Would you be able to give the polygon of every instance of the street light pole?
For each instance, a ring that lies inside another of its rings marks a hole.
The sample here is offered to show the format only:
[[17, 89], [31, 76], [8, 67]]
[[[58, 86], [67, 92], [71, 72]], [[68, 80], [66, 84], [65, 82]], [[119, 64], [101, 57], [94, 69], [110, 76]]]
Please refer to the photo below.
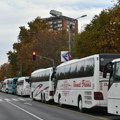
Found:
[[69, 24], [69, 61], [71, 57], [72, 42], [72, 37], [73, 39], [72, 34], [72, 24]]
[[55, 64], [54, 59], [52, 59], [47, 57], [39, 56], [41, 58], [48, 60], [52, 62], [53, 68], [55, 68]]
[[[69, 34], [69, 48], [68, 52], [69, 56], [69, 61], [71, 59], [71, 55], [72, 47], [72, 37], [73, 39], [72, 34], [72, 25], [73, 24], [69, 23], [69, 32], [68, 30]], [[63, 13], [55, 10], [51, 10], [50, 13], [52, 16], [59, 17], [64, 16], [61, 14]], [[81, 18], [86, 17], [88, 15], [83, 15], [77, 18], [72, 21], [73, 22], [78, 19]]]
[[[72, 55], [71, 56], [72, 50], [72, 41], [73, 37], [72, 32], [73, 34], [72, 29], [72, 24], [69, 24], [69, 59], [71, 59]], [[76, 20], [80, 18], [86, 17], [88, 15], [83, 15], [75, 19]]]

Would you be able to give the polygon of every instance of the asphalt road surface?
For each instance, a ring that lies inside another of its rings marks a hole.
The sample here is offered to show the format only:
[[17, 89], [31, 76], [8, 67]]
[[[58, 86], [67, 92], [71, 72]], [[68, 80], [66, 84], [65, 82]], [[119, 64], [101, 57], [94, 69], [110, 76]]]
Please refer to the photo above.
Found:
[[47, 104], [36, 101], [32, 101], [30, 98], [17, 96], [9, 94], [1, 93], [0, 91], [0, 120], [120, 120], [120, 117], [116, 116], [112, 116], [107, 114], [102, 113], [102, 111], [100, 114], [97, 112], [93, 110], [89, 111], [86, 113], [80, 113], [80, 112], [75, 109], [77, 108], [70, 107], [70, 108], [65, 106], [64, 108], [59, 107], [55, 104]]

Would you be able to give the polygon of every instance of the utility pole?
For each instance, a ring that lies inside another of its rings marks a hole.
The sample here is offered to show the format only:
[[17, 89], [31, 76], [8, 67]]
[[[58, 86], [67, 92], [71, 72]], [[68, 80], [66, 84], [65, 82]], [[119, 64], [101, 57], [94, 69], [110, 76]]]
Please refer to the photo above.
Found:
[[[73, 32], [72, 29], [73, 31], [72, 26], [73, 26], [71, 22], [69, 25], [69, 57], [72, 57], [72, 48], [73, 36]], [[83, 15], [75, 19], [76, 20], [80, 18], [86, 17], [88, 15]], [[74, 22], [74, 21], [73, 20], [73, 22]]]

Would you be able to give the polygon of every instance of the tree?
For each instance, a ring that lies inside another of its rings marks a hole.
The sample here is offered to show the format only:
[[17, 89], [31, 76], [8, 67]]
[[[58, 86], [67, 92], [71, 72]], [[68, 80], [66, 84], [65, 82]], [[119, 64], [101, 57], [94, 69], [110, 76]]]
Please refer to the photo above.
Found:
[[6, 78], [12, 77], [11, 76], [11, 69], [10, 71], [11, 67], [9, 63], [3, 63], [5, 64], [1, 65], [0, 70], [0, 81], [2, 81]]
[[41, 68], [43, 68], [52, 66], [52, 64], [49, 60], [41, 59], [40, 58], [33, 62], [32, 59], [32, 52], [35, 51], [36, 51], [37, 55], [40, 56], [47, 57], [55, 60], [55, 63], [56, 65], [60, 63], [60, 52], [63, 50], [67, 50], [68, 48], [67, 42], [68, 40], [68, 35], [67, 31], [49, 31], [46, 22], [41, 19], [37, 17], [36, 19], [28, 23], [28, 29], [24, 27], [20, 27], [19, 40], [19, 42], [18, 43], [14, 43], [13, 46], [14, 52], [9, 51], [8, 54], [8, 56], [10, 63], [12, 66], [16, 75], [19, 73], [23, 75], [30, 75], [32, 71]]
[[91, 22], [91, 23], [86, 26], [84, 31], [80, 33], [75, 37], [74, 48], [74, 53], [76, 57], [82, 57], [98, 53], [118, 53], [120, 52], [119, 48], [120, 44], [120, 36], [119, 38], [120, 30], [120, 4], [118, 4], [113, 7], [114, 8], [104, 10], [101, 12], [99, 16], [95, 16]]

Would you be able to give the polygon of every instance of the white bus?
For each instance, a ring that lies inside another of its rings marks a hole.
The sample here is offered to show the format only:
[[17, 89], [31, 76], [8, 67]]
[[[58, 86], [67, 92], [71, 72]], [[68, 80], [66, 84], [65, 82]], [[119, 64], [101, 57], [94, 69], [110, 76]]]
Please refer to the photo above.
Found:
[[102, 107], [107, 107], [107, 96], [108, 84], [109, 78], [103, 78], [103, 74], [104, 66], [109, 62], [116, 58], [120, 57], [120, 55], [108, 54], [98, 54], [94, 55], [77, 60], [73, 60], [63, 63], [56, 68], [56, 80], [57, 78], [55, 85], [56, 85], [56, 89], [54, 97], [54, 101], [60, 105], [65, 104], [70, 105], [77, 106], [82, 113], [85, 108]]
[[110, 63], [106, 65], [106, 70], [105, 68], [104, 75], [105, 73], [104, 77], [106, 77], [107, 73], [110, 73], [109, 83], [108, 98], [108, 113], [119, 115], [120, 115], [120, 59], [116, 59], [114, 60]]
[[17, 95], [24, 96], [30, 96], [30, 77], [26, 76], [27, 77], [19, 77], [17, 81], [17, 87], [16, 89], [17, 93], [16, 91]]
[[3, 85], [1, 91], [4, 92], [8, 93], [9, 81], [12, 81], [12, 78], [8, 78], [3, 81]]
[[31, 73], [31, 96], [33, 100], [41, 100], [43, 102], [51, 101], [53, 100], [54, 90], [54, 81], [53, 72], [53, 68], [51, 67], [52, 68], [40, 69], [35, 71]]

